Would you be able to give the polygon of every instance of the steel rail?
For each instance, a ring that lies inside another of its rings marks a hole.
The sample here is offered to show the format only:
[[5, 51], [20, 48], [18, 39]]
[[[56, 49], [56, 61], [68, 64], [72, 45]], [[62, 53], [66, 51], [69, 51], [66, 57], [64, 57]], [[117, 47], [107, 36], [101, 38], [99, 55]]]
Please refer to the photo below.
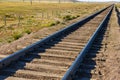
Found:
[[60, 35], [62, 35], [66, 33], [72, 31], [70, 30], [75, 30], [76, 29], [88, 21], [93, 18], [97, 15], [99, 14], [111, 6], [111, 5], [107, 7], [103, 9], [102, 9], [99, 11], [81, 20], [77, 22], [72, 24], [73, 25], [68, 26], [65, 28], [56, 32], [49, 36], [45, 38], [44, 38], [41, 40], [37, 42], [32, 44], [29, 46], [27, 46], [27, 47], [12, 54], [8, 56], [7, 57], [0, 60], [0, 69], [1, 69], [5, 67], [11, 63], [12, 62], [17, 60], [21, 57], [27, 54], [28, 51], [32, 50], [36, 47], [49, 41]]
[[62, 80], [72, 80], [72, 76], [73, 77], [75, 72], [78, 68], [82, 61], [84, 57], [87, 53], [87, 52], [90, 48], [92, 44], [97, 36], [99, 32], [104, 25], [107, 19], [109, 18], [114, 6], [113, 4], [111, 9], [112, 10], [110, 10], [102, 21], [99, 25], [98, 27], [89, 40], [85, 46], [82, 50], [77, 57], [68, 70], [63, 77]]

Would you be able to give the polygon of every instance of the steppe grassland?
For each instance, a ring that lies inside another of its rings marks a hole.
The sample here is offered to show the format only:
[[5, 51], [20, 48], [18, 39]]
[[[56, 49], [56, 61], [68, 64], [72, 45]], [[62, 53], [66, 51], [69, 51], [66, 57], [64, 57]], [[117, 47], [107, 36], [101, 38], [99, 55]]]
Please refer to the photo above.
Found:
[[60, 3], [62, 4], [56, 3], [33, 3], [31, 6], [29, 2], [23, 2], [25, 3], [19, 2], [20, 3], [14, 2], [1, 2], [0, 5], [0, 42], [3, 43], [7, 43], [11, 42], [20, 38], [26, 34], [31, 34], [29, 33], [35, 32], [45, 27], [50, 27], [59, 24], [63, 24], [68, 21], [71, 20], [72, 20], [78, 17], [82, 17], [83, 15], [87, 15], [99, 10], [100, 9], [108, 5], [104, 4], [94, 3], [89, 4], [87, 3]]

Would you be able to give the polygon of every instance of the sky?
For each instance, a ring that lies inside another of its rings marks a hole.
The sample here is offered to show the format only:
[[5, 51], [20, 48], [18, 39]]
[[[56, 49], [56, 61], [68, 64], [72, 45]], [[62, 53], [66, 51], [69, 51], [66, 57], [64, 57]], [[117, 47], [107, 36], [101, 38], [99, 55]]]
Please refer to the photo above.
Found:
[[94, 2], [102, 2], [111, 1], [115, 1], [120, 2], [120, 0], [77, 0], [80, 1], [87, 1], [91, 2], [89, 1]]

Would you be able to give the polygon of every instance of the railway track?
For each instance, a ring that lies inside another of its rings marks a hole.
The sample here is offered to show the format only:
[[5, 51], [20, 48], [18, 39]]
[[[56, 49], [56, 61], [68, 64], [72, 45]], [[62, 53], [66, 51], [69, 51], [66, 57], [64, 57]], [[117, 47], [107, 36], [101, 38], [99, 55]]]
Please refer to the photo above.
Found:
[[105, 64], [106, 66], [105, 62], [107, 58], [107, 54], [105, 54], [105, 52], [107, 48], [107, 44], [108, 44], [107, 40], [109, 32], [109, 23], [108, 25], [109, 17], [108, 20], [107, 20], [105, 25], [101, 28], [97, 35], [97, 37], [96, 37], [91, 45], [90, 49], [86, 52], [86, 54], [83, 58], [83, 59], [80, 64], [78, 68], [78, 70], [77, 68], [73, 75], [72, 80], [104, 80], [103, 76], [104, 77], [106, 73]]
[[[26, 80], [59, 80], [64, 79], [62, 80], [78, 79], [79, 71], [83, 72], [85, 71], [81, 71], [81, 69], [83, 66], [83, 65], [77, 68], [75, 67], [74, 77], [71, 77], [71, 73], [68, 71], [72, 71], [71, 68], [72, 63], [73, 63], [77, 62], [75, 61], [80, 52], [84, 49], [84, 47], [86, 44], [91, 38], [91, 37], [98, 28], [107, 18], [112, 10], [113, 6], [113, 5], [101, 10], [94, 14], [64, 29], [52, 35], [51, 35], [44, 39], [34, 44], [9, 56], [0, 60], [0, 79], [15, 80], [21, 80], [19, 79]], [[68, 75], [63, 75], [66, 73]], [[92, 47], [93, 48], [95, 45]], [[105, 31], [104, 29], [103, 31]], [[70, 70], [69, 68], [70, 66]], [[80, 67], [80, 70], [79, 69]]]

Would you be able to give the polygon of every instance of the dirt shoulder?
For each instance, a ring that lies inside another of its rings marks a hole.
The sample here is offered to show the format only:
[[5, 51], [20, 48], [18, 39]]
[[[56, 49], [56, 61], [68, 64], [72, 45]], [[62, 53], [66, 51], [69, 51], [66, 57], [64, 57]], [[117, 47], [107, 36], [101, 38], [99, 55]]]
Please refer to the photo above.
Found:
[[105, 64], [106, 66], [106, 73], [104, 77], [104, 80], [119, 80], [120, 78], [120, 27], [117, 20], [118, 20], [117, 17], [117, 13], [116, 15], [115, 8], [114, 10], [111, 17], [110, 22], [110, 28], [108, 29], [110, 29], [109, 33], [108, 42], [106, 53], [107, 55], [107, 59]]

